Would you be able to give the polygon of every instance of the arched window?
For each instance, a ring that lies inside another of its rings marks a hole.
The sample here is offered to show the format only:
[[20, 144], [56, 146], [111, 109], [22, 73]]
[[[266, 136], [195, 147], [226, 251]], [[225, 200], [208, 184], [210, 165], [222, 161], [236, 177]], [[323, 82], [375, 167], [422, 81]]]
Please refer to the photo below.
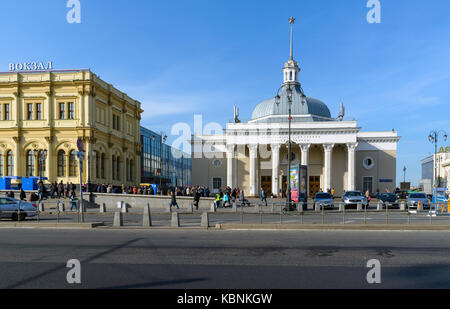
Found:
[[105, 155], [103, 152], [101, 155], [101, 178], [104, 179], [105, 179]]
[[44, 160], [44, 157], [45, 151], [41, 150], [40, 152], [39, 150], [38, 161], [38, 172], [42, 173], [41, 174], [43, 176], [46, 171], [46, 156]]
[[126, 159], [126, 181], [130, 181], [129, 172], [129, 159]]
[[117, 180], [121, 180], [121, 175], [120, 171], [121, 167], [120, 157], [118, 156], [116, 159], [116, 165], [117, 169], [116, 174], [116, 178]]
[[292, 71], [288, 72], [290, 73], [289, 77], [290, 75], [290, 79], [292, 82], [293, 76]]
[[95, 160], [96, 164], [95, 162], [96, 170], [96, 177], [97, 179], [100, 178], [100, 155], [98, 151], [97, 151], [95, 155]]
[[27, 153], [26, 158], [26, 174], [28, 177], [33, 176], [34, 176], [35, 160], [35, 156], [33, 151], [31, 150], [30, 149]]
[[3, 175], [4, 159], [3, 154], [4, 153], [0, 152], [0, 177], [1, 177], [5, 176]]
[[115, 175], [116, 167], [116, 158], [113, 154], [112, 159], [112, 179], [115, 180], [116, 178], [116, 173]]
[[71, 151], [69, 159], [69, 177], [76, 177], [77, 175], [78, 162], [77, 161], [77, 153], [74, 149], [73, 151]]
[[66, 156], [64, 150], [60, 150], [58, 153], [57, 157], [58, 171], [58, 177], [65, 177], [66, 175]]
[[134, 162], [131, 158], [130, 163], [130, 181], [133, 181], [133, 174], [134, 166]]
[[12, 151], [11, 150], [7, 152], [7, 176], [13, 176], [14, 172], [14, 155]]

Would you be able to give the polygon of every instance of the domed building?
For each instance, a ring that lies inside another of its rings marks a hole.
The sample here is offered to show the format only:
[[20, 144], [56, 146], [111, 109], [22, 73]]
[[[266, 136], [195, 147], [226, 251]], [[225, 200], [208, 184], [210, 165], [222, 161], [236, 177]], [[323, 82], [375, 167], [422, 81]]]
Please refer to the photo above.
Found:
[[[338, 117], [333, 118], [327, 104], [317, 99], [306, 96], [299, 81], [300, 66], [293, 58], [292, 26], [295, 20], [291, 17], [291, 41], [290, 58], [283, 67], [283, 82], [276, 96], [262, 102], [255, 107], [250, 121], [245, 123], [240, 121], [236, 107], [234, 123], [228, 123], [223, 135], [193, 135], [192, 140], [192, 184], [208, 186], [214, 193], [226, 187], [239, 188], [245, 192], [246, 196], [259, 196], [260, 188], [264, 188], [267, 196], [285, 197], [288, 191], [287, 179], [289, 174], [301, 183], [299, 191], [311, 197], [320, 191], [334, 190], [336, 196], [340, 196], [346, 191], [375, 191], [396, 190], [396, 160], [397, 144], [400, 139], [395, 131], [383, 132], [362, 132], [356, 121], [344, 121], [344, 108], [342, 104]], [[289, 157], [289, 147], [292, 153]]]

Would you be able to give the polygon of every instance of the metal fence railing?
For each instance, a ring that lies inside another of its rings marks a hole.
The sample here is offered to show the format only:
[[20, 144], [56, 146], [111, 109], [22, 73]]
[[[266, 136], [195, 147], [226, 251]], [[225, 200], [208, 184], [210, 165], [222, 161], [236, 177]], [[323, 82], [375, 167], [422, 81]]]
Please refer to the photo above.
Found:
[[[334, 208], [326, 209], [319, 204], [309, 203], [306, 209], [298, 209], [294, 211], [287, 211], [285, 203], [281, 202], [265, 204], [255, 203], [241, 207], [236, 203], [230, 208], [217, 208], [212, 205], [210, 210], [196, 210], [192, 207], [180, 210], [167, 209], [163, 210], [152, 210], [148, 207], [138, 211], [133, 209], [129, 211], [128, 207], [123, 204], [121, 209], [108, 212], [105, 205], [94, 209], [80, 209], [79, 203], [72, 205], [66, 201], [52, 201], [50, 202], [39, 202], [34, 210], [30, 211], [22, 208], [20, 203], [16, 209], [0, 211], [2, 219], [0, 224], [11, 219], [20, 223], [64, 223], [75, 224], [91, 222], [102, 223], [107, 226], [126, 226], [135, 227], [139, 226], [170, 227], [209, 227], [218, 224], [273, 224], [286, 225], [290, 224], [337, 225], [349, 225], [353, 224], [368, 225], [438, 224], [450, 226], [450, 208], [448, 203], [431, 204], [430, 208], [426, 210], [422, 207], [410, 208], [405, 204], [395, 209], [379, 204], [367, 206], [359, 205], [350, 210], [341, 203], [337, 203]], [[207, 223], [204, 222], [206, 213]]]

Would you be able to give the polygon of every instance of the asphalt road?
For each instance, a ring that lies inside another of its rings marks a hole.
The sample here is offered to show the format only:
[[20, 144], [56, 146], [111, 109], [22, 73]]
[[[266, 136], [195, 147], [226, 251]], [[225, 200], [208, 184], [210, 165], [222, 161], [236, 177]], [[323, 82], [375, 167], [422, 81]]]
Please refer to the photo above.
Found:
[[[222, 289], [237, 288], [254, 289], [273, 288], [348, 288], [365, 289], [388, 288], [450, 288], [450, 232], [378, 232], [356, 231], [217, 231], [161, 230], [142, 231], [132, 230], [68, 230], [0, 229], [0, 288], [161, 288], [178, 289], [217, 288]], [[66, 280], [68, 269], [65, 264], [72, 259], [78, 259], [81, 263], [81, 285], [69, 285]], [[381, 264], [381, 285], [371, 285], [367, 283], [366, 277], [369, 270], [366, 265], [370, 259], [378, 259]]]

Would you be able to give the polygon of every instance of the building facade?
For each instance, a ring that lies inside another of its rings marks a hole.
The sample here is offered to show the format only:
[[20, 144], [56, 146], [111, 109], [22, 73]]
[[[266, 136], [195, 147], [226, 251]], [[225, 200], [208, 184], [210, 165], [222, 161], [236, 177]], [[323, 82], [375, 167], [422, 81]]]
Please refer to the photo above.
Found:
[[[396, 186], [396, 161], [397, 145], [400, 138], [395, 131], [383, 132], [362, 132], [356, 121], [343, 121], [344, 115], [343, 105], [339, 117], [333, 118], [327, 105], [319, 100], [306, 96], [298, 80], [300, 69], [294, 58], [291, 40], [291, 56], [282, 69], [284, 81], [277, 96], [262, 102], [254, 108], [251, 120], [245, 123], [236, 118], [234, 123], [227, 123], [224, 134], [216, 135], [194, 135], [191, 142], [192, 146], [193, 174], [192, 179], [193, 185], [208, 185], [214, 193], [225, 186], [243, 189], [248, 196], [258, 196], [262, 186], [267, 194], [277, 196], [286, 195], [289, 171], [288, 140], [292, 141], [291, 166], [305, 166], [308, 172], [306, 191], [311, 197], [319, 191], [335, 190], [337, 196], [346, 191], [356, 190], [373, 192], [389, 190], [393, 192]], [[291, 123], [288, 121], [291, 110]]]
[[190, 154], [185, 153], [166, 144], [163, 140], [163, 136], [141, 126], [141, 133], [142, 155], [141, 159], [142, 173], [141, 182], [148, 184], [161, 184], [165, 187], [172, 187], [179, 186], [183, 187], [191, 185], [191, 180], [192, 166]]
[[[50, 181], [80, 183], [77, 154], [77, 140], [82, 139], [86, 153], [82, 179], [82, 183], [106, 183], [116, 185], [139, 185], [141, 156], [140, 132], [141, 104], [102, 80], [89, 70], [75, 70], [71, 71], [24, 72], [0, 73], [0, 176], [15, 176], [19, 177], [36, 176], [46, 177]], [[45, 160], [40, 156], [47, 153]]]
[[420, 181], [420, 188], [428, 194], [432, 194], [434, 184], [433, 179], [436, 179], [436, 183], [438, 187], [447, 188], [450, 192], [450, 146], [445, 148], [441, 148], [440, 152], [435, 155], [430, 156], [426, 158], [421, 161], [422, 171], [422, 178]]

